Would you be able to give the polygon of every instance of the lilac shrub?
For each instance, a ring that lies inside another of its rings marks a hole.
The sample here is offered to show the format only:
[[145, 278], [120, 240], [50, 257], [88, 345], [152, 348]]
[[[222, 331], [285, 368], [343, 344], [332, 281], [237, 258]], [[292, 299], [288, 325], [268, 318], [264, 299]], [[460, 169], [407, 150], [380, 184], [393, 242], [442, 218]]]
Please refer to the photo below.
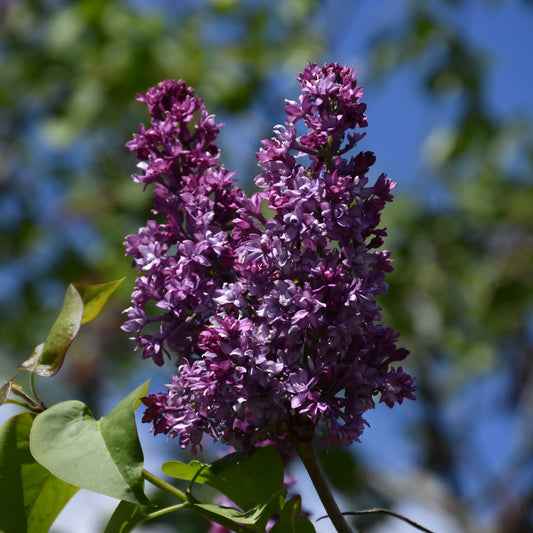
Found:
[[259, 191], [249, 196], [235, 183], [234, 174], [221, 165], [216, 140], [221, 125], [206, 111], [203, 101], [182, 81], [165, 80], [137, 99], [147, 105], [152, 119], [149, 129], [142, 125], [127, 146], [136, 153], [142, 173], [132, 176], [137, 183], [155, 184], [152, 219], [137, 234], [126, 237], [126, 251], [139, 272], [123, 329], [131, 333], [143, 356], [162, 366], [167, 358], [177, 366], [166, 391], [143, 398], [146, 409], [143, 421], [152, 423], [154, 432], [177, 438], [180, 446], [198, 449], [205, 434], [242, 450], [266, 440], [304, 440], [319, 434], [325, 446], [349, 445], [358, 439], [365, 426], [364, 412], [374, 407], [377, 399], [390, 407], [414, 395], [413, 379], [397, 364], [408, 355], [408, 350], [396, 346], [397, 334], [381, 324], [380, 308], [375, 298], [388, 292], [383, 276], [392, 269], [388, 251], [380, 250], [386, 231], [379, 227], [381, 210], [392, 198], [393, 182], [382, 173], [372, 186], [365, 175], [376, 160], [372, 151], [345, 156], [365, 134], [355, 131], [368, 125], [354, 70], [334, 63], [321, 67], [310, 63], [298, 78], [302, 90], [298, 101], [286, 101], [286, 123], [276, 126], [273, 139], [264, 140], [257, 156], [261, 173], [254, 179]]

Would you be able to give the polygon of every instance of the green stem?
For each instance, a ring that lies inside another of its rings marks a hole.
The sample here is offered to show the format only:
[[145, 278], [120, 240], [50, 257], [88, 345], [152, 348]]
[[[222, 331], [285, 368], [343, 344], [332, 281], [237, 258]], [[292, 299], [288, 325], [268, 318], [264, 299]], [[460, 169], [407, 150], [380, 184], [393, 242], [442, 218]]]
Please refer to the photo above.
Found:
[[326, 170], [331, 173], [332, 167], [332, 152], [333, 138], [332, 136], [328, 136], [327, 144], [326, 163]]
[[7, 399], [4, 404], [14, 404], [20, 406], [33, 412], [38, 413], [42, 412], [42, 409], [32, 401], [31, 404], [21, 401], [13, 399]]
[[33, 403], [35, 404], [39, 413], [47, 409], [37, 393], [35, 385], [35, 373], [31, 371], [30, 376], [30, 381], [31, 389], [35, 399]]
[[170, 484], [155, 475], [144, 469], [142, 470], [143, 478], [155, 486], [162, 490], [176, 499], [188, 505], [190, 505], [186, 494]]
[[161, 516], [165, 514], [185, 508], [189, 507], [189, 503], [181, 503], [183, 504], [179, 504], [172, 506], [167, 507], [151, 513], [147, 514], [145, 520], [144, 518], [143, 522]]
[[211, 521], [216, 522], [231, 530], [239, 533], [243, 533], [247, 531], [253, 531], [247, 527], [220, 516], [216, 516], [211, 513], [205, 511], [200, 507], [195, 507], [195, 500], [192, 494], [188, 495], [143, 468], [142, 474], [144, 479], [183, 503], [173, 506], [161, 509], [149, 514], [143, 521], [177, 510], [185, 508], [189, 508], [201, 515], [207, 518]]
[[11, 389], [11, 392], [16, 395], [23, 398], [25, 400], [29, 403], [35, 404], [35, 401], [29, 396], [25, 393], [21, 387], [14, 384]]
[[346, 521], [335, 500], [332, 492], [325, 476], [318, 462], [313, 445], [312, 441], [307, 442], [295, 439], [293, 444], [300, 458], [308, 473], [322, 503], [330, 519], [338, 533], [354, 533]]
[[[35, 389], [35, 385], [33, 381], [30, 381], [34, 395], [36, 396], [36, 399], [31, 398], [21, 387], [13, 383], [10, 392], [15, 395], [21, 397], [26, 402], [22, 402], [18, 400], [6, 400], [6, 403], [11, 403], [16, 404], [36, 413], [40, 413], [46, 409], [43, 403], [40, 399], [36, 394]], [[31, 375], [33, 378], [33, 373]]]
[[35, 385], [35, 374], [36, 373], [32, 372], [30, 374], [30, 384], [32, 392], [36, 400], [38, 397]]

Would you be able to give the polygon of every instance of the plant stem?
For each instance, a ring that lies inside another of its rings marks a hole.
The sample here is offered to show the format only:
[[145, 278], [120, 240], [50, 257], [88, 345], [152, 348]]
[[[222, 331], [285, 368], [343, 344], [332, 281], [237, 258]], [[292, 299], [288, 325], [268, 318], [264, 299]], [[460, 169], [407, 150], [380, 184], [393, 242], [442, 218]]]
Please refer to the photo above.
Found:
[[42, 411], [39, 406], [37, 406], [33, 401], [32, 404], [13, 399], [7, 399], [4, 404], [14, 404], [20, 406], [33, 412], [38, 413], [42, 412]]
[[30, 383], [31, 389], [35, 399], [33, 402], [36, 406], [36, 407], [39, 411], [37, 412], [41, 412], [47, 409], [46, 408], [46, 407], [42, 401], [37, 393], [35, 385], [35, 373], [31, 371], [30, 376]]
[[36, 390], [35, 383], [35, 374], [36, 373], [32, 372], [30, 374], [30, 383], [31, 389], [34, 395], [35, 399], [39, 398], [38, 397]]
[[190, 504], [186, 495], [186, 494], [170, 484], [155, 475], [144, 469], [142, 470], [143, 478], [152, 484], [178, 500], [184, 503]]
[[224, 526], [231, 531], [242, 533], [253, 530], [244, 525], [239, 524], [228, 518], [221, 516], [216, 516], [195, 505], [194, 497], [186, 494], [145, 469], [142, 470], [143, 478], [152, 484], [183, 503], [155, 511], [146, 516], [142, 521], [145, 521], [170, 512], [185, 508], [189, 508], [210, 520]]
[[187, 503], [181, 503], [183, 504], [179, 504], [161, 509], [153, 512], [146, 515], [146, 518], [142, 521], [147, 521], [160, 516], [185, 508], [189, 506]]
[[306, 442], [294, 439], [293, 444], [301, 460], [307, 471], [325, 509], [330, 519], [338, 533], [354, 533], [351, 529], [340, 510], [335, 499], [325, 476], [318, 462], [312, 441]]
[[[46, 409], [43, 403], [37, 395], [35, 390], [35, 386], [34, 381], [30, 379], [31, 387], [36, 399], [31, 398], [20, 386], [13, 383], [14, 379], [12, 381], [12, 385], [10, 391], [11, 393], [24, 399], [24, 403], [18, 400], [11, 399], [7, 399], [5, 403], [11, 403], [16, 404], [36, 413], [40, 413]], [[33, 378], [33, 373], [31, 375]]]
[[35, 401], [27, 394], [24, 391], [21, 387], [15, 384], [13, 384], [10, 392], [22, 398], [28, 402], [29, 403], [35, 404]]

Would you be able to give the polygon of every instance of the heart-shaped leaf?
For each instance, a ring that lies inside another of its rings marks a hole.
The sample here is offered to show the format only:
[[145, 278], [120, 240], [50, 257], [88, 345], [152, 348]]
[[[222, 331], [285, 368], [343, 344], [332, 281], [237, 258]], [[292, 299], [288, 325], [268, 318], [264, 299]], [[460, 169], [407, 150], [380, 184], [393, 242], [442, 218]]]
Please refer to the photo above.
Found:
[[203, 465], [197, 461], [193, 461], [188, 464], [172, 461], [163, 464], [162, 471], [169, 476], [189, 481], [195, 478], [195, 482], [208, 485], [223, 493], [242, 509], [246, 511], [266, 501], [273, 495], [282, 491], [283, 483], [283, 464], [278, 452], [271, 446], [264, 446], [255, 450], [249, 457], [243, 458], [242, 454], [238, 452], [229, 455], [210, 465]]
[[149, 382], [145, 382], [131, 393], [123, 400], [105, 417], [96, 421], [87, 406], [78, 401], [68, 401], [57, 404], [37, 416], [31, 431], [30, 442], [31, 452], [36, 460], [59, 478], [70, 484], [134, 503], [147, 504], [148, 500], [143, 491], [143, 454], [138, 438], [133, 410], [138, 403], [139, 398], [146, 394]]
[[40, 533], [48, 530], [65, 505], [78, 490], [78, 488], [63, 482], [34, 460], [29, 450], [29, 436], [35, 414], [23, 413], [10, 418], [0, 429], [0, 532], [5, 533]]
[[101, 311], [110, 296], [125, 278], [105, 284], [95, 285], [71, 284], [67, 289], [62, 308], [44, 343], [39, 344], [34, 350], [30, 358], [23, 362], [19, 368], [31, 371], [40, 376], [47, 377], [55, 375], [61, 368], [67, 351], [78, 332], [81, 325], [93, 320]]

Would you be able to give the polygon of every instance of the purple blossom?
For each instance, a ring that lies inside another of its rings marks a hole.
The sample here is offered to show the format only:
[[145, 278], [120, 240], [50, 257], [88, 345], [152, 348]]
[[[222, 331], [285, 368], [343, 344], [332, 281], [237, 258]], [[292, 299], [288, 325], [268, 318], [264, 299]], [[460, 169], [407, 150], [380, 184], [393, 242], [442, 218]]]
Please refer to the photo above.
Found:
[[[321, 67], [310, 63], [298, 78], [302, 93], [297, 101], [286, 101], [286, 124], [275, 127], [273, 139], [265, 140], [257, 156], [261, 171], [254, 181], [259, 190], [248, 198], [233, 180], [233, 174], [218, 162], [219, 151], [215, 142], [220, 127], [185, 82], [166, 80], [137, 98], [148, 106], [152, 118], [149, 129], [142, 125], [127, 146], [137, 154], [143, 174], [133, 176], [134, 181], [155, 185], [153, 213], [160, 221], [150, 220], [136, 235], [126, 237], [126, 251], [139, 273], [124, 329], [132, 333], [144, 356], [161, 366], [167, 357], [178, 367], [165, 393], [152, 394], [143, 400], [147, 408], [144, 421], [152, 423], [155, 431], [178, 439], [180, 446], [200, 447], [204, 434], [238, 448], [249, 448], [264, 440], [291, 439], [309, 433], [322, 435], [325, 445], [348, 445], [358, 440], [365, 426], [364, 412], [374, 407], [376, 398], [390, 407], [414, 395], [413, 379], [396, 364], [407, 356], [407, 350], [396, 347], [397, 334], [381, 324], [380, 308], [375, 298], [386, 293], [385, 273], [392, 270], [389, 252], [380, 249], [387, 231], [379, 227], [382, 208], [392, 200], [393, 182], [382, 174], [372, 186], [366, 174], [376, 160], [372, 152], [362, 152], [348, 159], [344, 156], [364, 135], [353, 129], [367, 126], [362, 94], [353, 70], [334, 63]], [[263, 213], [266, 206], [272, 214], [268, 219]]]

